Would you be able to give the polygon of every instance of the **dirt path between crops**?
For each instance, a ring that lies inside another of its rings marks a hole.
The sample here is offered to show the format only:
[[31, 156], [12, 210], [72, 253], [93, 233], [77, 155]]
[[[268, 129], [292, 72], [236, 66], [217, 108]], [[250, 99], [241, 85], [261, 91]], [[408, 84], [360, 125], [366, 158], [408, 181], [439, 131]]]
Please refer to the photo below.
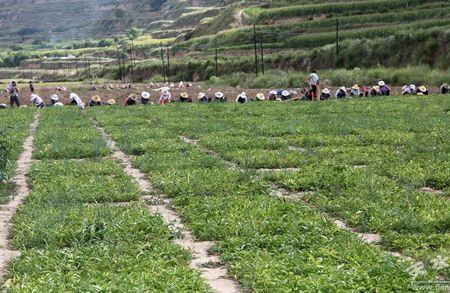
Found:
[[189, 264], [191, 268], [198, 271], [214, 292], [241, 292], [238, 282], [228, 276], [226, 267], [221, 262], [219, 256], [208, 253], [213, 248], [214, 243], [210, 241], [196, 241], [192, 233], [183, 224], [180, 216], [173, 208], [172, 202], [167, 196], [161, 195], [157, 196], [158, 192], [153, 187], [144, 174], [139, 170], [133, 167], [130, 158], [118, 148], [116, 144], [103, 128], [100, 127], [95, 120], [92, 120], [96, 128], [100, 131], [108, 146], [113, 152], [112, 157], [123, 167], [124, 171], [134, 179], [138, 185], [143, 195], [143, 199], [152, 213], [161, 215], [165, 223], [174, 232], [181, 236], [173, 242], [192, 252], [193, 257]]
[[29, 135], [25, 140], [23, 146], [23, 150], [17, 162], [17, 168], [14, 176], [11, 181], [15, 184], [16, 188], [15, 194], [11, 200], [6, 204], [0, 206], [0, 283], [2, 282], [6, 272], [7, 266], [11, 259], [20, 255], [20, 252], [12, 250], [10, 243], [10, 231], [11, 221], [18, 208], [23, 202], [25, 198], [29, 193], [26, 176], [30, 169], [33, 162], [32, 157], [35, 133], [38, 125], [39, 117], [39, 113], [36, 113], [33, 122], [29, 128]]
[[[350, 227], [349, 225], [342, 220], [334, 217], [328, 214], [321, 213], [331, 221], [339, 228], [350, 232], [358, 236], [359, 239], [364, 242], [370, 244], [378, 244], [381, 240], [381, 235], [373, 233], [360, 233], [357, 228]], [[291, 192], [273, 183], [271, 186], [273, 196], [283, 200], [298, 201], [316, 210], [318, 210], [311, 204], [305, 200], [305, 196], [308, 195], [308, 192]], [[220, 154], [203, 146], [197, 141], [181, 135], [179, 138], [186, 143], [194, 145], [203, 152], [211, 155], [215, 158], [220, 160], [228, 165], [230, 170], [244, 172], [245, 169], [234, 163], [222, 158]], [[405, 260], [416, 262], [418, 261], [398, 253], [386, 251], [387, 254], [392, 255]], [[268, 169], [260, 169], [256, 172], [269, 172], [274, 170]], [[291, 168], [284, 169], [287, 171]], [[278, 170], [283, 170], [281, 169], [275, 169]]]

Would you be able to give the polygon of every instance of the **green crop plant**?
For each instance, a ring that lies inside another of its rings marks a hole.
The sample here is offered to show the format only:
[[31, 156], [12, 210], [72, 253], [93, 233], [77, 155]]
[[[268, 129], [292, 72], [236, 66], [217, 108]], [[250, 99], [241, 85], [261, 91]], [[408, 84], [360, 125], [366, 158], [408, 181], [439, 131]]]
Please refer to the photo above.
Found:
[[52, 159], [71, 158], [73, 159], [91, 157], [100, 157], [109, 154], [106, 144], [101, 135], [85, 117], [82, 112], [75, 107], [68, 107], [64, 109], [47, 109], [43, 112], [36, 136], [36, 150], [33, 155], [37, 159]]

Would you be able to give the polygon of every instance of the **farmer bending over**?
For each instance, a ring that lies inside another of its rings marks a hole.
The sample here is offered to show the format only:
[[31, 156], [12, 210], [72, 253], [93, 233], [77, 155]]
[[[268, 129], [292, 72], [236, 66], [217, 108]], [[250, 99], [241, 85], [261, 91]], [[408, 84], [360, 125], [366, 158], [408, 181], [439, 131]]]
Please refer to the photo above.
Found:
[[85, 107], [85, 105], [77, 94], [73, 93], [71, 93], [69, 97], [70, 99], [69, 105], [74, 105], [81, 109], [84, 109]]
[[151, 95], [149, 92], [145, 92], [145, 91], [141, 93], [141, 102], [144, 106], [145, 105], [149, 104]]
[[236, 101], [237, 103], [241, 103], [242, 104], [247, 103], [247, 96], [245, 92], [243, 92], [237, 96]]
[[347, 90], [345, 86], [340, 87], [336, 92], [335, 95], [336, 100], [337, 99], [341, 99], [346, 98], [348, 97]]
[[180, 93], [179, 97], [179, 101], [182, 103], [192, 103], [192, 99], [189, 96], [187, 92], [183, 92], [181, 93]]
[[41, 97], [40, 97], [36, 94], [32, 94], [30, 98], [32, 105], [36, 106], [37, 108], [41, 109], [45, 107], [44, 103]]
[[102, 106], [102, 102], [100, 97], [97, 95], [93, 95], [95, 96], [92, 96], [88, 103], [89, 107], [100, 106]]
[[329, 100], [327, 99], [331, 98], [331, 96], [330, 92], [328, 88], [324, 88], [321, 93], [320, 98], [320, 100]]
[[136, 95], [132, 94], [130, 95], [129, 95], [125, 101], [125, 106], [132, 106], [136, 105], [137, 101], [137, 99]]
[[442, 94], [446, 94], [450, 93], [450, 88], [448, 83], [443, 83], [440, 87], [440, 93]]
[[216, 92], [215, 95], [215, 101], [220, 102], [226, 102], [227, 100], [227, 99], [223, 93], [221, 92]]

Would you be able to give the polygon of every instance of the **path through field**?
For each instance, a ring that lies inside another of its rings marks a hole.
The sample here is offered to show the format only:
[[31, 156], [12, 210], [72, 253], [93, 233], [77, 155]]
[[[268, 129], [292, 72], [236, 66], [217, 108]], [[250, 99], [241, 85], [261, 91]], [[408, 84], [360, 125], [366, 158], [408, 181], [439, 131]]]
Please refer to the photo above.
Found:
[[39, 113], [36, 113], [33, 122], [30, 126], [29, 135], [26, 139], [23, 145], [23, 150], [17, 162], [16, 174], [11, 180], [16, 186], [16, 193], [8, 203], [0, 206], [0, 282], [2, 282], [4, 277], [6, 268], [10, 260], [14, 257], [18, 256], [20, 252], [12, 249], [9, 241], [10, 237], [10, 232], [11, 220], [18, 208], [24, 201], [24, 200], [29, 193], [29, 190], [26, 177], [31, 167], [35, 133], [39, 122]]
[[180, 231], [180, 238], [175, 240], [175, 243], [180, 245], [185, 249], [191, 251], [193, 257], [190, 261], [190, 267], [201, 272], [202, 277], [206, 280], [207, 284], [212, 288], [214, 292], [240, 292], [239, 284], [234, 280], [228, 277], [226, 268], [222, 265], [218, 255], [213, 255], [209, 252], [213, 247], [215, 243], [208, 241], [196, 241], [192, 233], [183, 224], [179, 214], [174, 210], [170, 199], [153, 188], [151, 184], [146, 178], [146, 176], [137, 169], [133, 168], [130, 158], [123, 152], [117, 148], [116, 144], [106, 132], [94, 121], [92, 121], [107, 142], [108, 146], [113, 152], [113, 158], [121, 164], [127, 174], [130, 175], [139, 186], [143, 194], [147, 194], [143, 198], [148, 205], [149, 210], [153, 213], [161, 215], [164, 220], [165, 224], [173, 229]]

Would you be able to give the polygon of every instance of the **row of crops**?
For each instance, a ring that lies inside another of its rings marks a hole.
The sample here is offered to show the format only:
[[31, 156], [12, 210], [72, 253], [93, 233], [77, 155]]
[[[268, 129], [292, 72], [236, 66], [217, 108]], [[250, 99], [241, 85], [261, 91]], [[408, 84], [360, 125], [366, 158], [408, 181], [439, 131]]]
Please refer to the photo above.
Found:
[[[450, 185], [448, 154], [448, 103], [439, 96], [425, 101], [420, 99], [401, 99], [301, 105], [252, 105], [246, 108], [234, 105], [187, 106], [179, 105], [167, 108], [113, 109], [96, 109], [91, 113], [133, 159], [134, 164], [151, 178], [155, 185], [171, 198], [189, 227], [199, 239], [216, 241], [215, 251], [228, 264], [230, 274], [236, 276], [244, 288], [259, 291], [284, 290], [376, 290], [406, 290], [413, 280], [433, 280], [437, 275], [449, 278], [450, 270], [431, 266], [436, 259], [447, 259], [450, 255], [448, 218]], [[360, 231], [381, 234], [381, 242], [376, 246], [363, 243], [355, 235], [337, 228], [331, 221], [324, 218], [322, 212], [341, 218]], [[273, 182], [294, 192], [304, 192], [305, 203], [280, 200], [271, 196]], [[411, 263], [386, 255], [385, 251], [399, 252], [426, 263], [424, 273], [417, 276], [410, 275]], [[222, 161], [179, 138], [180, 134], [198, 140], [200, 144], [220, 154]], [[259, 168], [300, 168], [261, 174]], [[226, 162], [238, 163], [245, 172], [230, 169]], [[424, 186], [441, 192], [433, 194], [423, 191]]]
[[[150, 289], [157, 291], [171, 290], [176, 292], [185, 291], [207, 291], [206, 286], [197, 273], [188, 268], [189, 253], [172, 243], [173, 233], [164, 223], [160, 216], [151, 214], [145, 205], [138, 201], [141, 195], [137, 186], [116, 162], [105, 156], [109, 153], [105, 143], [85, 115], [75, 109], [49, 109], [42, 112], [36, 138], [34, 158], [41, 159], [34, 164], [28, 175], [31, 192], [14, 217], [11, 230], [11, 243], [13, 248], [21, 251], [21, 256], [11, 263], [3, 289], [10, 291], [37, 291], [41, 292], [56, 291], [145, 291]], [[20, 118], [21, 112], [13, 111], [14, 115]], [[131, 202], [126, 205], [114, 204], [120, 202]]]
[[[34, 163], [28, 175], [31, 192], [15, 216], [11, 230], [13, 248], [21, 251], [22, 255], [11, 263], [4, 290], [20, 291], [209, 291], [199, 272], [189, 268], [190, 253], [172, 242], [179, 236], [165, 224], [161, 217], [150, 213], [144, 204], [138, 187], [116, 161], [112, 160], [106, 143], [89, 118], [96, 120], [161, 193], [169, 196], [185, 224], [199, 241], [212, 241], [216, 244], [210, 252], [217, 255], [246, 291], [323, 291], [350, 290], [373, 291], [405, 291], [412, 288], [414, 281], [431, 281], [450, 278], [449, 216], [450, 174], [448, 125], [450, 121], [448, 100], [441, 96], [335, 101], [310, 104], [257, 104], [171, 105], [167, 107], [109, 107], [91, 108], [84, 113], [74, 108], [43, 109], [35, 139]], [[331, 218], [341, 218], [357, 231], [380, 234], [381, 240], [375, 245], [362, 242], [354, 233], [338, 228]], [[303, 197], [299, 200], [282, 200], [272, 195], [276, 185]], [[18, 117], [33, 113], [19, 110], [4, 113]], [[412, 260], [392, 256], [388, 251], [400, 253]], [[198, 142], [199, 147], [180, 138], [187, 137]], [[417, 260], [425, 263], [421, 271], [416, 270]], [[230, 168], [230, 163], [238, 164], [239, 169]]]
[[14, 187], [12, 183], [8, 182], [11, 176], [11, 172], [15, 166], [14, 163], [22, 150], [23, 141], [28, 133], [28, 128], [33, 118], [33, 110], [27, 110], [16, 113], [10, 112], [3, 113], [0, 117], [0, 205], [6, 202], [10, 196]]

